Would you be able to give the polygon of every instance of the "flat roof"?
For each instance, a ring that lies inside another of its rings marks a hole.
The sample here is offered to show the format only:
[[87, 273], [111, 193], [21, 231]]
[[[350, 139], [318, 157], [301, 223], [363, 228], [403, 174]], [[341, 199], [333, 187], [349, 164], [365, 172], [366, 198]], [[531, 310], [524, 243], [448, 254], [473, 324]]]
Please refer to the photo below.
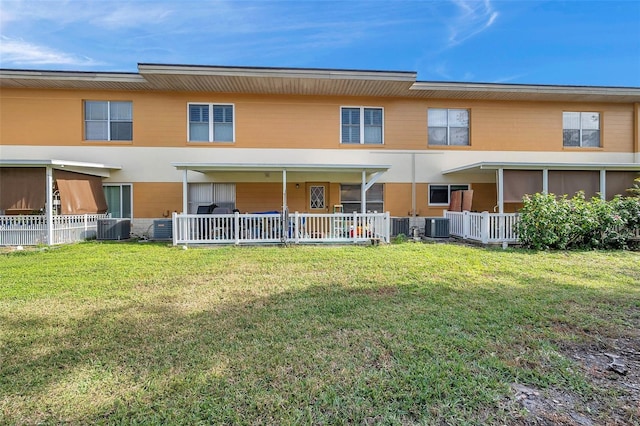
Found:
[[291, 164], [261, 163], [194, 163], [172, 162], [171, 165], [180, 170], [191, 170], [204, 173], [214, 171], [231, 171], [254, 172], [275, 172], [285, 170], [289, 172], [363, 172], [372, 173], [386, 171], [392, 166], [388, 165], [354, 164], [301, 164], [303, 163]]

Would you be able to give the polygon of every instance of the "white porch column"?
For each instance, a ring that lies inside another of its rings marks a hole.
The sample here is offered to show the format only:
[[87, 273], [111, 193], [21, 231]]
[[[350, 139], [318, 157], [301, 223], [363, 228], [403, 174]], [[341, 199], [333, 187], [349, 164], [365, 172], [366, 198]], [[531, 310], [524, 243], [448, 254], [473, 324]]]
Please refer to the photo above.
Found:
[[601, 171], [600, 169], [600, 197], [602, 201], [606, 200], [606, 170], [602, 169]]
[[366, 213], [366, 171], [363, 170], [362, 173], [361, 195], [361, 213]]
[[46, 212], [47, 234], [47, 245], [53, 245], [53, 179], [53, 170], [51, 166], [46, 166], [46, 182], [45, 186], [46, 190]]
[[503, 168], [499, 168], [497, 172], [498, 184], [498, 205], [499, 213], [504, 213], [504, 170]]
[[287, 173], [286, 169], [282, 169], [282, 187], [283, 195], [282, 193], [283, 201], [282, 203], [283, 207], [283, 212], [284, 214], [287, 210], [287, 188], [286, 190], [287, 182]]
[[412, 209], [411, 213], [412, 217], [416, 218], [416, 207], [417, 209], [416, 202], [416, 157], [415, 153], [411, 153], [412, 163], [412, 199], [411, 201], [412, 205], [411, 209]]
[[545, 169], [542, 170], [543, 175], [542, 176], [543, 180], [542, 189], [543, 194], [548, 194], [549, 192], [549, 183], [548, 174], [549, 170], [545, 168]]
[[188, 211], [188, 171], [189, 170], [185, 169], [183, 175], [183, 209], [182, 213], [187, 215]]

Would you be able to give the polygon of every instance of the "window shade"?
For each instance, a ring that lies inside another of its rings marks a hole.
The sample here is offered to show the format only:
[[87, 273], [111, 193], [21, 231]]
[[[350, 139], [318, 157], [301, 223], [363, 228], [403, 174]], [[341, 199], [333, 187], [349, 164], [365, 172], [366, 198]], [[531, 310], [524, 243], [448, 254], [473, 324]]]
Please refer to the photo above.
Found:
[[504, 186], [503, 188], [504, 202], [511, 203], [517, 203], [522, 202], [522, 198], [526, 194], [530, 195], [542, 192], [543, 188], [543, 174], [541, 170], [505, 170], [503, 175], [504, 177]]
[[86, 175], [79, 173], [55, 170], [54, 175], [60, 193], [61, 209], [61, 214], [85, 214], [106, 213], [108, 209], [102, 184], [102, 179], [97, 176]]
[[45, 168], [0, 168], [0, 210], [10, 210], [31, 211], [40, 210], [45, 207], [46, 193], [46, 175]]
[[629, 196], [629, 194], [626, 190], [632, 187], [634, 183], [634, 179], [640, 175], [638, 172], [613, 171], [614, 172], [608, 171], [606, 174], [606, 199], [609, 200], [613, 199], [615, 195]]
[[589, 199], [597, 195], [600, 190], [599, 185], [599, 171], [587, 171], [551, 170], [549, 173], [549, 192], [559, 196], [566, 195], [571, 198], [580, 190], [584, 191], [586, 199]]

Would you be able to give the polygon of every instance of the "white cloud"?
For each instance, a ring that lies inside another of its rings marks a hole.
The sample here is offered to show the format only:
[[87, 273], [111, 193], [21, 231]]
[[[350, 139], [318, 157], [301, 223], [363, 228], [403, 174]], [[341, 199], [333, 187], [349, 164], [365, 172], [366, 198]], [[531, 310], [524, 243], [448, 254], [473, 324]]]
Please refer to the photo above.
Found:
[[0, 65], [5, 66], [10, 65], [14, 66], [35, 65], [56, 65], [79, 66], [93, 66], [99, 64], [90, 58], [75, 55], [63, 52], [41, 45], [39, 45], [18, 39], [13, 39], [3, 36], [0, 39]]
[[490, 0], [485, 0], [481, 2], [465, 0], [452, 0], [459, 10], [459, 14], [453, 18], [449, 30], [448, 47], [456, 46], [486, 30], [494, 24], [500, 13], [494, 10]]

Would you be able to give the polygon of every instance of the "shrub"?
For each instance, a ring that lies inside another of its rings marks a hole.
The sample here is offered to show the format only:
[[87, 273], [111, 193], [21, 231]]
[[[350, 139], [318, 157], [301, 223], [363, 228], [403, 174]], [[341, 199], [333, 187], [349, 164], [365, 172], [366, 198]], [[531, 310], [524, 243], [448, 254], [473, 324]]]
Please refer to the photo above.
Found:
[[559, 198], [552, 194], [536, 194], [524, 197], [519, 223], [515, 226], [521, 243], [526, 247], [540, 250], [547, 249], [569, 249], [584, 248], [615, 249], [628, 248], [635, 229], [640, 228], [640, 199], [631, 197], [617, 197], [608, 202], [596, 197], [586, 201], [584, 193], [580, 192], [570, 199], [565, 196]]

